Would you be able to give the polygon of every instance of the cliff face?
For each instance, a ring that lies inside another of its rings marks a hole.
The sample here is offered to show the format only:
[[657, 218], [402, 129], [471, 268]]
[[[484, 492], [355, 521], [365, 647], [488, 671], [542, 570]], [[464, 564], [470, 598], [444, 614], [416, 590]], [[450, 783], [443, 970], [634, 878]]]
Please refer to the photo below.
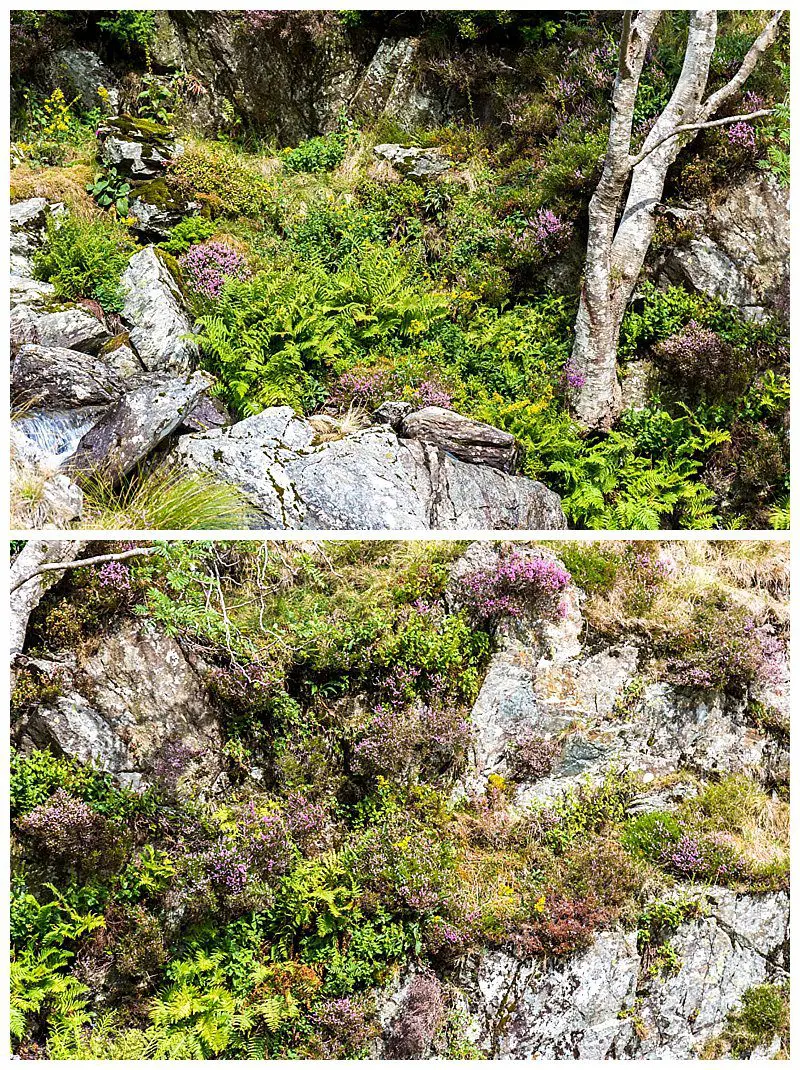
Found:
[[[787, 571], [783, 547], [737, 544], [347, 544], [174, 546], [154, 555], [69, 570], [55, 586], [17, 606], [28, 638], [14, 665], [14, 920], [19, 1052], [63, 1055], [342, 1056], [492, 1058], [676, 1058], [777, 1053], [785, 1039], [784, 985], [788, 976], [788, 718], [786, 681]], [[51, 1003], [27, 1010], [34, 963], [49, 945], [60, 949], [47, 974], [74, 993], [79, 1011]], [[68, 906], [82, 916], [83, 931], [51, 928]], [[19, 575], [48, 555], [28, 548], [15, 566]], [[177, 995], [199, 1001], [192, 1020], [177, 1014]], [[64, 1041], [64, 1027], [77, 1012], [84, 1023]]]

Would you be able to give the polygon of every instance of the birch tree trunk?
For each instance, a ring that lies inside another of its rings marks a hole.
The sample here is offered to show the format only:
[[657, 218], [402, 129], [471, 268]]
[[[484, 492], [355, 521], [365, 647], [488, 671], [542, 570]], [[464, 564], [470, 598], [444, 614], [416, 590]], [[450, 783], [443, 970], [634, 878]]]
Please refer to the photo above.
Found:
[[[703, 102], [717, 35], [717, 11], [693, 11], [691, 17], [682, 69], [671, 97], [637, 154], [631, 155], [631, 140], [636, 97], [648, 47], [662, 12], [640, 12], [634, 21], [627, 12], [623, 21], [618, 72], [612, 98], [612, 115], [602, 175], [590, 203], [586, 264], [571, 361], [572, 388], [570, 400], [576, 418], [589, 429], [609, 430], [621, 411], [621, 391], [617, 373], [617, 352], [621, 322], [643, 266], [656, 226], [655, 209], [661, 200], [668, 169], [680, 152], [708, 123], [721, 104], [739, 90], [775, 37], [782, 12], [776, 13], [754, 43], [734, 78]], [[731, 122], [769, 113], [760, 112], [718, 121]], [[628, 191], [620, 218], [620, 211], [626, 187]]]
[[32, 540], [27, 542], [14, 561], [10, 570], [10, 652], [12, 665], [15, 658], [22, 651], [29, 618], [47, 589], [60, 578], [61, 573], [57, 571], [40, 572], [41, 566], [56, 562], [73, 562], [85, 545], [85, 541], [64, 541]]

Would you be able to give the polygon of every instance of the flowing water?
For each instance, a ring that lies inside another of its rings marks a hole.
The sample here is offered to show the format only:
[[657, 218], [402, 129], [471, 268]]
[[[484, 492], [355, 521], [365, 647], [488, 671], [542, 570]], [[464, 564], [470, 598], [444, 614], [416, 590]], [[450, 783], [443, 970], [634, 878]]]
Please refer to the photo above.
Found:
[[43, 453], [55, 458], [60, 464], [74, 453], [82, 437], [96, 422], [103, 409], [94, 407], [84, 407], [79, 409], [65, 410], [32, 411], [15, 420], [15, 424]]

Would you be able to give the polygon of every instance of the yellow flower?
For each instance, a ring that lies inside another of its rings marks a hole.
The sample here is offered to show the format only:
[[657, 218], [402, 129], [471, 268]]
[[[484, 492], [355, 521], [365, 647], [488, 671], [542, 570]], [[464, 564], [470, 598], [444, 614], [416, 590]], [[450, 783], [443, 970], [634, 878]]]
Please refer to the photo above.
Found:
[[541, 914], [545, 911], [546, 899], [544, 894], [534, 903], [534, 909], [537, 913]]

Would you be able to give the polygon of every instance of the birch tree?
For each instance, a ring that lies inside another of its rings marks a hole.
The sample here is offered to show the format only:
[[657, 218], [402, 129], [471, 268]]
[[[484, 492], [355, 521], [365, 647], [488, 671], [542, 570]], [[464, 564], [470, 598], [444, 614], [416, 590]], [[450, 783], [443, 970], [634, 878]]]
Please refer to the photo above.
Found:
[[621, 410], [621, 391], [617, 371], [617, 351], [622, 318], [640, 274], [656, 225], [656, 209], [662, 198], [667, 171], [680, 152], [702, 129], [770, 115], [768, 109], [714, 120], [719, 109], [738, 92], [776, 38], [783, 11], [775, 12], [750, 48], [736, 73], [722, 88], [705, 97], [717, 33], [717, 11], [692, 11], [682, 68], [670, 100], [636, 153], [631, 148], [635, 104], [649, 45], [663, 12], [647, 11], [624, 15], [608, 142], [601, 177], [590, 203], [587, 251], [571, 364], [571, 400], [575, 417], [589, 429], [609, 430]]

